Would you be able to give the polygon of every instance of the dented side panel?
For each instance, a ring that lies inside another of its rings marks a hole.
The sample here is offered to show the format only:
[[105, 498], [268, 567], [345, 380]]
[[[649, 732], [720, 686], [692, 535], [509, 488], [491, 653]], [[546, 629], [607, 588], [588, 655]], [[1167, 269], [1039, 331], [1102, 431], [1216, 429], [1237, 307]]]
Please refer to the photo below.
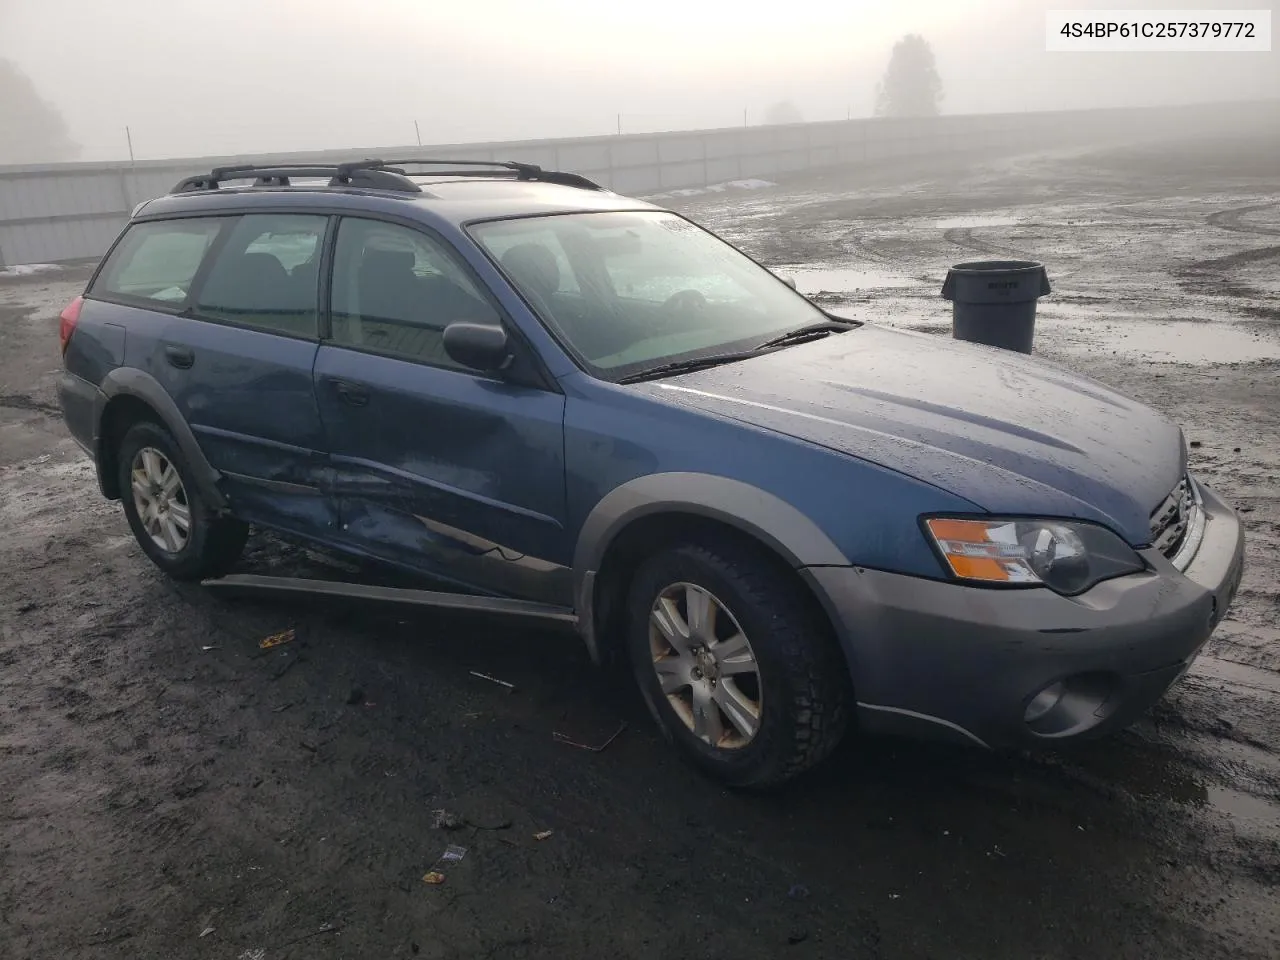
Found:
[[[483, 376], [327, 345], [321, 347], [315, 365], [315, 386], [330, 454], [326, 487], [339, 506], [341, 538], [379, 557], [492, 593], [565, 605], [571, 603], [571, 539], [565, 529], [565, 488], [562, 395], [494, 380]], [[357, 384], [368, 400], [357, 406], [335, 384]]]

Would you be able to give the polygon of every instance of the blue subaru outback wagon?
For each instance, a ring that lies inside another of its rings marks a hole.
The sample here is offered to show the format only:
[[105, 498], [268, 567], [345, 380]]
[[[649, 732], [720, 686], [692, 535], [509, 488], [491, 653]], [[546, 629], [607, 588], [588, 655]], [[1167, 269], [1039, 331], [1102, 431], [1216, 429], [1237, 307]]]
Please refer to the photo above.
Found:
[[1243, 562], [1238, 515], [1189, 473], [1183, 433], [1163, 416], [1096, 383], [1025, 356], [830, 316], [752, 259], [677, 214], [606, 191], [580, 176], [516, 164], [363, 161], [335, 166], [226, 168], [181, 182], [170, 195], [142, 204], [62, 320], [61, 402], [69, 430], [95, 461], [102, 494], [119, 501], [143, 551], [172, 577], [209, 580], [230, 573], [254, 524], [419, 575], [473, 606], [572, 621], [595, 658], [627, 657], [659, 728], [702, 768], [732, 785], [777, 784], [822, 760], [850, 727], [1008, 748], [1098, 735], [1128, 725], [1186, 671], [1235, 595]]

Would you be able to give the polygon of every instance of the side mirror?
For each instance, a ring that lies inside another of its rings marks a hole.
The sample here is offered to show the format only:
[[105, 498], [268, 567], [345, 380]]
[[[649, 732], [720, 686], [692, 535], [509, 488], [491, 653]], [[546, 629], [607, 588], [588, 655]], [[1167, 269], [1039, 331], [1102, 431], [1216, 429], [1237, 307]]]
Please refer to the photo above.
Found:
[[464, 366], [481, 371], [492, 372], [504, 370], [513, 359], [505, 329], [496, 325], [465, 322], [454, 322], [446, 327], [443, 333], [443, 346], [449, 357]]
[[797, 284], [794, 277], [788, 276], [778, 276], [783, 282], [794, 290], [797, 290]]

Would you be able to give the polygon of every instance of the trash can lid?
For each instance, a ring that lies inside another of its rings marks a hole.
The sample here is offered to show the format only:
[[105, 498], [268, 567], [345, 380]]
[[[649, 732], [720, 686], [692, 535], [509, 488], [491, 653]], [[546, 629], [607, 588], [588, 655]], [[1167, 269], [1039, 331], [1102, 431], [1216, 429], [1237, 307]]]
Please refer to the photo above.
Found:
[[1025, 260], [992, 260], [988, 261], [973, 261], [957, 264], [949, 268], [941, 292], [943, 298], [949, 300], [963, 299], [971, 303], [1004, 302], [1007, 297], [988, 299], [981, 291], [1001, 285], [1002, 279], [1007, 287], [1021, 287], [1024, 280], [1032, 282], [1026, 285], [1039, 291], [1030, 297], [1018, 295], [1017, 302], [1050, 294], [1051, 289], [1044, 265], [1040, 262]]
[[950, 269], [957, 272], [968, 273], [989, 272], [993, 271], [1006, 272], [1025, 272], [1044, 269], [1043, 264], [1035, 261], [1019, 260], [993, 260], [989, 261], [973, 261], [953, 265]]

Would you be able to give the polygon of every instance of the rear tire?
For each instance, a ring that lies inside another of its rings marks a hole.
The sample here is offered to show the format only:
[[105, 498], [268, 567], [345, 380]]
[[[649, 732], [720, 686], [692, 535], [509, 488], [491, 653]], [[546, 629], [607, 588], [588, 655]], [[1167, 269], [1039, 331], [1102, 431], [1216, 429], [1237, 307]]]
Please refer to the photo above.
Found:
[[126, 519], [141, 548], [157, 567], [176, 580], [198, 580], [225, 574], [240, 557], [248, 537], [248, 525], [234, 518], [217, 516], [200, 496], [192, 471], [175, 439], [163, 426], [145, 420], [133, 425], [125, 434], [117, 455], [118, 485]]
[[683, 543], [663, 550], [640, 564], [628, 595], [627, 638], [633, 668], [646, 704], [664, 734], [702, 771], [731, 786], [762, 788], [784, 783], [825, 759], [839, 743], [847, 727], [851, 690], [846, 667], [827, 622], [788, 571], [755, 546], [726, 537]]

